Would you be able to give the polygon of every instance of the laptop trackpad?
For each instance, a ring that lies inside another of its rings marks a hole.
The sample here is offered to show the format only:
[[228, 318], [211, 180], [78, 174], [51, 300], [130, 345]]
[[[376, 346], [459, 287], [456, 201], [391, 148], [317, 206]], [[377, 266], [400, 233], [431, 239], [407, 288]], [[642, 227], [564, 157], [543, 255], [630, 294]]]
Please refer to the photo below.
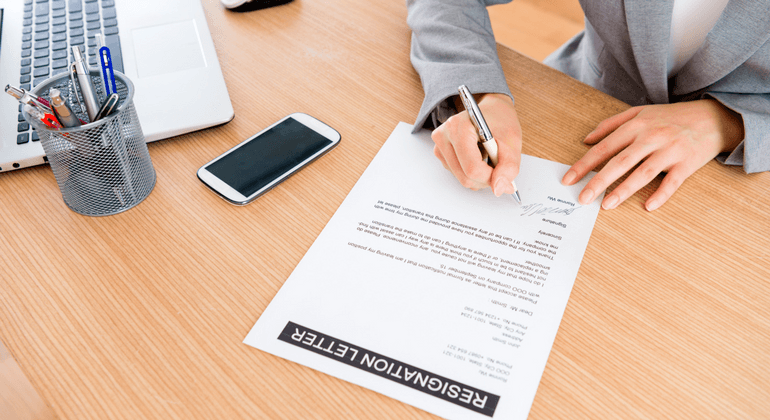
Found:
[[186, 21], [136, 29], [132, 31], [132, 35], [137, 66], [137, 73], [140, 78], [160, 75], [194, 68], [205, 67], [205, 61], [197, 28], [194, 21]]

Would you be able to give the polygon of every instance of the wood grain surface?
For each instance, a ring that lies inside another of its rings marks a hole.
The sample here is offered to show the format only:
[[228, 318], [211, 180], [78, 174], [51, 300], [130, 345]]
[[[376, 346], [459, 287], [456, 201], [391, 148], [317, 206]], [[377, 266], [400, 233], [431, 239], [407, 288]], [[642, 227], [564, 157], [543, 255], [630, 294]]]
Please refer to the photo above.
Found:
[[583, 12], [578, 0], [516, 0], [506, 4], [501, 4], [488, 7], [489, 14], [496, 41], [523, 54], [536, 60], [541, 61], [563, 44], [585, 28]]
[[[240, 343], [400, 120], [412, 123], [423, 99], [419, 78], [409, 62], [410, 35], [404, 1], [297, 0], [282, 6], [245, 13], [228, 12], [215, 0], [203, 1], [236, 116], [229, 124], [149, 145], [158, 180], [155, 189], [143, 203], [122, 214], [99, 218], [80, 216], [65, 207], [49, 166], [4, 173], [0, 179], [0, 336], [36, 389], [60, 419], [427, 419], [435, 416], [379, 394], [251, 348]], [[770, 409], [770, 173], [750, 175], [712, 161], [687, 181], [665, 206], [649, 214], [642, 205], [660, 179], [614, 210], [600, 212], [530, 415], [532, 419], [575, 418], [768, 418]], [[343, 136], [339, 147], [250, 205], [236, 208], [217, 197], [196, 179], [195, 172], [205, 162], [291, 112], [307, 112], [337, 129]], [[581, 140], [601, 121], [628, 106], [502, 46], [498, 49], [520, 114], [525, 140], [523, 153], [571, 164], [587, 150]]]

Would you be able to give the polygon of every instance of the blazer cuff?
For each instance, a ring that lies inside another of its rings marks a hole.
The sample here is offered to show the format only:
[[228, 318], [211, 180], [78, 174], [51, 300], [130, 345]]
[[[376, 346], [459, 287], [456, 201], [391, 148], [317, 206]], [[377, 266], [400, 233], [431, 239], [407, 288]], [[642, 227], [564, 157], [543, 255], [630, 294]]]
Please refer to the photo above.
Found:
[[447, 69], [436, 73], [431, 82], [423, 78], [423, 84], [425, 92], [425, 96], [414, 126], [414, 132], [418, 131], [423, 128], [433, 129], [437, 127], [457, 111], [453, 103], [453, 98], [458, 95], [458, 86], [465, 84], [472, 93], [501, 93], [513, 98], [504, 76], [498, 66], [493, 65], [491, 69], [467, 68], [481, 66], [472, 66], [460, 65], [458, 69]]
[[743, 120], [745, 136], [742, 142], [737, 146], [733, 152], [721, 154], [716, 159], [723, 164], [742, 166], [746, 173], [770, 171], [770, 96], [758, 94], [746, 94], [715, 92], [709, 92], [704, 96], [714, 98], [728, 108], [741, 115]]

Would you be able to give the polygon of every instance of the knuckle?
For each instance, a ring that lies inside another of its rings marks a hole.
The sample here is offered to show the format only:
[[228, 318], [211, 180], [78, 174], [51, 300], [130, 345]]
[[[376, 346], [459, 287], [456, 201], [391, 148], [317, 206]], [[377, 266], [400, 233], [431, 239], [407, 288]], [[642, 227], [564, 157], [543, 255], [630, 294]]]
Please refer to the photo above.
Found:
[[597, 174], [597, 175], [593, 177], [589, 183], [591, 184], [594, 189], [599, 190], [597, 189], [602, 189], [612, 183], [603, 175]]
[[681, 156], [686, 156], [693, 155], [701, 151], [697, 149], [693, 150], [693, 140], [690, 136], [683, 133], [681, 133], [675, 137], [673, 137], [670, 146], [673, 152]]
[[684, 178], [676, 175], [672, 176], [670, 172], [666, 176], [658, 189], [662, 196], [666, 199], [670, 198], [684, 182]]
[[455, 133], [466, 128], [466, 121], [468, 124], [470, 123], [468, 117], [461, 114], [455, 114], [450, 117], [444, 124], [449, 128], [451, 132]]
[[434, 130], [431, 134], [431, 139], [433, 140], [434, 144], [438, 145], [444, 143], [445, 139], [443, 126]]
[[609, 143], [605, 141], [601, 141], [592, 147], [592, 149], [588, 152], [595, 156], [604, 157], [609, 153]]
[[470, 179], [475, 180], [480, 180], [484, 179], [485, 175], [485, 170], [477, 166], [472, 166], [474, 167], [467, 169], [466, 174]]
[[466, 177], [467, 178], [460, 179], [460, 182], [462, 186], [469, 189], [475, 190], [479, 189], [475, 185], [478, 184], [471, 179]]
[[459, 114], [455, 114], [451, 116], [441, 125], [448, 127], [448, 128], [455, 127], [458, 125], [459, 119], [458, 120]]
[[669, 172], [665, 179], [666, 180], [665, 185], [667, 190], [669, 190], [671, 194], [680, 187], [684, 183], [684, 178], [677, 174]]
[[633, 131], [638, 131], [646, 127], [646, 123], [640, 120], [642, 119], [638, 118], [633, 118], [623, 124], [630, 130]]
[[626, 153], [622, 153], [616, 156], [616, 162], [619, 166], [624, 167], [629, 167], [636, 163], [632, 161], [631, 162], [632, 157], [630, 154]]
[[642, 165], [637, 169], [642, 179], [649, 181], [656, 177], [661, 171], [655, 168], [650, 165]]
[[433, 149], [433, 153], [435, 157], [441, 160], [443, 160], [444, 157], [443, 154], [438, 146], [439, 145], [435, 145]]
[[647, 139], [656, 142], [660, 142], [674, 140], [678, 138], [677, 131], [673, 128], [669, 126], [657, 126], [649, 128], [648, 132]]

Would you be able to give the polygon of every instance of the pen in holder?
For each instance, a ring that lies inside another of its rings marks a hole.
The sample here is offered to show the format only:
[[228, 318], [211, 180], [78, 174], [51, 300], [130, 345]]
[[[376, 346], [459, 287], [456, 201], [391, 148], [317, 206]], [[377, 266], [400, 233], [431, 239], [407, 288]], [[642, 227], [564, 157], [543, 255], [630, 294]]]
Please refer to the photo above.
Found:
[[[119, 103], [112, 113], [93, 122], [71, 128], [53, 129], [47, 126], [38, 118], [24, 112], [24, 117], [37, 131], [65, 203], [71, 210], [84, 215], [99, 216], [116, 214], [135, 206], [150, 194], [156, 182], [156, 176], [133, 103], [134, 86], [123, 73], [114, 72]], [[51, 89], [58, 89], [75, 116], [84, 123], [90, 121], [88, 114], [81, 104], [80, 93], [77, 84], [67, 72], [48, 79], [37, 86], [32, 92], [40, 97], [49, 98]], [[102, 104], [107, 97], [99, 71], [92, 69], [89, 73], [97, 102]]]

